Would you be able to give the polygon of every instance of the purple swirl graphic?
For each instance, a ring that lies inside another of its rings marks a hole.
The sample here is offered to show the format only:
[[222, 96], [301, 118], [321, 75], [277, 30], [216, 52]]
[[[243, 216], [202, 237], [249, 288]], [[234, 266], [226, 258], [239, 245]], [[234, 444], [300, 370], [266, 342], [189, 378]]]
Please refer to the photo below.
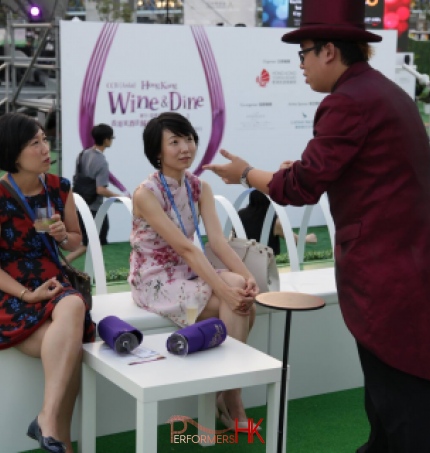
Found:
[[[79, 112], [79, 133], [83, 149], [90, 148], [93, 144], [93, 139], [91, 135], [91, 131], [94, 125], [94, 119], [96, 103], [101, 79], [111, 46], [118, 28], [118, 24], [112, 23], [105, 23], [96, 42], [93, 52], [89, 61], [82, 88], [81, 93]], [[109, 181], [122, 191], [129, 195], [128, 191], [112, 173], [109, 173]]]
[[202, 166], [211, 162], [216, 154], [223, 136], [225, 124], [225, 104], [221, 81], [214, 55], [208, 38], [204, 29], [202, 26], [192, 26], [191, 29], [202, 63], [208, 87], [211, 106], [212, 118], [212, 128], [209, 143], [200, 163], [194, 171], [194, 174], [198, 176], [204, 171]]
[[96, 42], [93, 52], [89, 61], [82, 88], [81, 95], [79, 113], [79, 129], [82, 146], [85, 148], [92, 146], [93, 142], [91, 135], [91, 130], [94, 125], [94, 117], [97, 98], [100, 82], [107, 59], [118, 25], [113, 23], [106, 23], [103, 26], [100, 34]]
[[131, 194], [128, 191], [116, 177], [110, 172], [109, 173], [109, 182], [119, 189], [121, 191], [127, 196], [131, 198]]

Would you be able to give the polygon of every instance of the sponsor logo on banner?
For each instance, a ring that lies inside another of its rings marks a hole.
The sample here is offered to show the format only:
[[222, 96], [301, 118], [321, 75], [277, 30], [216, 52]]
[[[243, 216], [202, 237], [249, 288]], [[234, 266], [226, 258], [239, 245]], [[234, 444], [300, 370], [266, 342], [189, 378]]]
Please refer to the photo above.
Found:
[[272, 85], [292, 85], [297, 83], [297, 71], [293, 70], [285, 70], [277, 69], [273, 70], [269, 73], [266, 69], [263, 69], [260, 74], [260, 75], [256, 77], [256, 81], [258, 85], [265, 88], [270, 81]]
[[272, 83], [275, 85], [293, 85], [297, 83], [297, 71], [293, 70], [276, 70], [278, 71], [273, 71], [272, 76]]
[[290, 121], [291, 127], [297, 131], [304, 130], [308, 130], [313, 128], [313, 114], [315, 107], [319, 106], [319, 101], [293, 101], [288, 103], [288, 107], [292, 110], [295, 110], [296, 112], [294, 116]]
[[256, 79], [257, 83], [262, 87], [264, 87], [268, 84], [270, 80], [270, 76], [269, 72], [265, 69], [264, 68], [261, 72], [261, 73]]

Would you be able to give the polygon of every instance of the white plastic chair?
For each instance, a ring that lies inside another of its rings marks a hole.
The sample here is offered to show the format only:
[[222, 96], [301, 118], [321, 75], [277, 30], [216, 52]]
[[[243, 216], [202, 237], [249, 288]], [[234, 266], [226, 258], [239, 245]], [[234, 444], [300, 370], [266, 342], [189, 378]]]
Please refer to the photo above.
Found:
[[[267, 246], [274, 213], [278, 217], [282, 227], [290, 261], [290, 265], [291, 271], [300, 271], [300, 263], [295, 242], [291, 223], [284, 207], [276, 203], [268, 197], [270, 203], [263, 225], [259, 242]], [[253, 189], [247, 189], [239, 195], [233, 204], [236, 212], [238, 211], [246, 198]], [[228, 220], [225, 228], [231, 228], [231, 224]]]
[[95, 286], [96, 294], [106, 294], [107, 290], [105, 269], [103, 256], [98, 233], [94, 219], [88, 206], [81, 196], [75, 193], [73, 193], [76, 206], [80, 213], [88, 236], [88, 242], [85, 265], [85, 270], [95, 281]]
[[[123, 204], [127, 209], [131, 217], [132, 213], [132, 203], [130, 198], [126, 197], [113, 197], [105, 199], [105, 200], [98, 210], [93, 222], [95, 226], [97, 233], [97, 243], [100, 248], [99, 234], [104, 220], [107, 214], [109, 209], [115, 202], [119, 202]], [[107, 294], [106, 278], [105, 269], [103, 260], [102, 264], [103, 266], [103, 270], [105, 281], [105, 288], [99, 288], [104, 292], [99, 292], [96, 286], [96, 294]], [[87, 253], [86, 264], [86, 270], [90, 263], [91, 257]], [[93, 260], [92, 260], [94, 265], [94, 258]]]
[[100, 232], [104, 219], [106, 216], [108, 211], [113, 204], [119, 202], [123, 204], [127, 209], [132, 217], [132, 202], [130, 198], [126, 197], [112, 197], [106, 199], [100, 207], [96, 214], [95, 221], [96, 227], [98, 232]]
[[223, 232], [224, 236], [228, 238], [233, 228], [237, 237], [247, 239], [247, 237], [241, 220], [235, 208], [232, 203], [223, 196], [219, 195], [214, 195], [215, 200], [219, 202], [226, 212], [228, 216]]

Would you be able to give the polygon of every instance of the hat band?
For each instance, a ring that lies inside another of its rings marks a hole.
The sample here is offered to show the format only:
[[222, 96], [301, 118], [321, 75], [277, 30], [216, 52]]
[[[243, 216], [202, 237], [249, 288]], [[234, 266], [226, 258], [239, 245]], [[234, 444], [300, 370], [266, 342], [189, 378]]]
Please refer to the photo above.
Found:
[[314, 23], [312, 22], [301, 23], [301, 27], [315, 26], [322, 27], [331, 27], [338, 28], [336, 27], [343, 28], [351, 28], [349, 29], [355, 28], [359, 28], [363, 30], [365, 30], [365, 25], [360, 23], [361, 24], [345, 24], [347, 23], [341, 24], [335, 24], [329, 23], [331, 24], [326, 24], [319, 22]]

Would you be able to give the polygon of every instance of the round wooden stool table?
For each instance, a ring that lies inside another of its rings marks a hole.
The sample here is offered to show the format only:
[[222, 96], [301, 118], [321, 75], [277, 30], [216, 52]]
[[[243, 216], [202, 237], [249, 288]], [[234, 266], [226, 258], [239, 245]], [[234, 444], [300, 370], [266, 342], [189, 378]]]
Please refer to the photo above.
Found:
[[283, 362], [281, 383], [278, 437], [277, 452], [282, 453], [283, 445], [285, 410], [286, 387], [290, 334], [291, 322], [291, 316], [293, 311], [304, 311], [317, 310], [323, 308], [325, 304], [324, 300], [320, 297], [302, 293], [288, 292], [269, 292], [260, 294], [256, 298], [256, 302], [261, 305], [267, 307], [286, 311], [286, 316], [284, 333]]

